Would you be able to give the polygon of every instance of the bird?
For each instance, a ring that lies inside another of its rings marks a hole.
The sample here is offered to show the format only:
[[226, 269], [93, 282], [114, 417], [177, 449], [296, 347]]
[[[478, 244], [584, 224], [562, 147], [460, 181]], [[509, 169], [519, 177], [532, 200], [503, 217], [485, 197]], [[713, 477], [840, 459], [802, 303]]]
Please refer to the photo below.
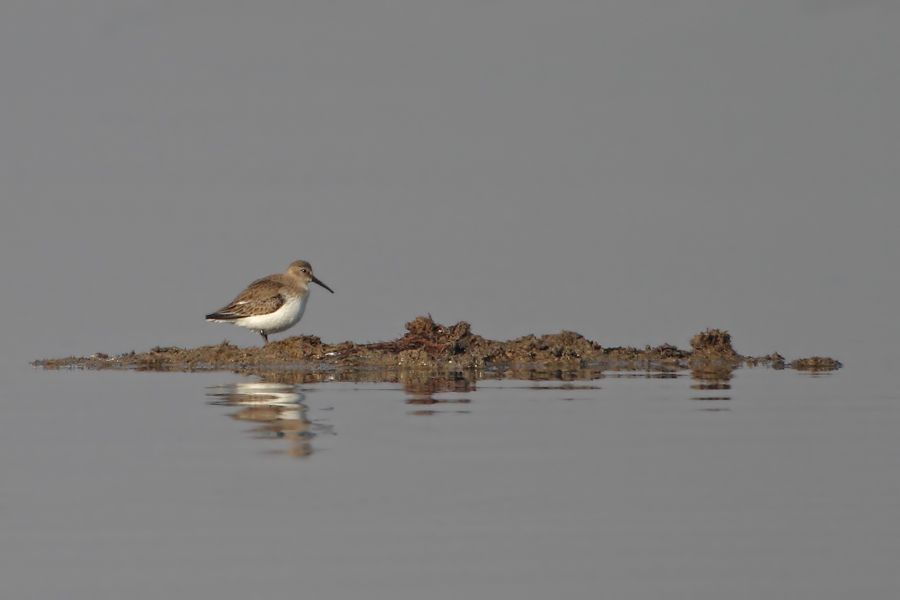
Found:
[[268, 343], [268, 335], [286, 330], [299, 322], [304, 313], [310, 292], [309, 283], [313, 282], [323, 287], [333, 294], [333, 290], [315, 276], [310, 263], [302, 260], [296, 260], [282, 273], [272, 274], [253, 281], [227, 305], [205, 316], [207, 321], [219, 323], [229, 323], [258, 332], [264, 340], [264, 345]]

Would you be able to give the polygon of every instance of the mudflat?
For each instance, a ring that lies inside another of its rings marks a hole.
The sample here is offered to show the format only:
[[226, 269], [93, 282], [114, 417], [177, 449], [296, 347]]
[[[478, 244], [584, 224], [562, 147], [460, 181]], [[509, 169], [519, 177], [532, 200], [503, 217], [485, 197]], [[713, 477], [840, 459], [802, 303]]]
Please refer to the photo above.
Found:
[[729, 332], [718, 329], [708, 329], [693, 336], [690, 349], [682, 349], [670, 344], [642, 348], [631, 346], [605, 347], [576, 332], [569, 331], [539, 336], [531, 334], [505, 341], [491, 340], [472, 332], [470, 324], [463, 321], [450, 325], [437, 324], [430, 316], [419, 316], [405, 324], [406, 333], [395, 340], [370, 343], [325, 343], [317, 336], [295, 336], [260, 346], [241, 347], [229, 342], [193, 348], [155, 347], [147, 351], [111, 355], [103, 353], [36, 360], [33, 365], [49, 369], [76, 368], [97, 370], [118, 369], [173, 371], [205, 371], [228, 370], [257, 375], [272, 370], [299, 369], [308, 372], [330, 372], [365, 369], [485, 370], [516, 369], [571, 371], [581, 369], [645, 370], [649, 368], [667, 370], [690, 369], [701, 372], [729, 371], [742, 366], [767, 366], [777, 369], [790, 368], [807, 371], [829, 371], [841, 368], [842, 364], [833, 358], [818, 356], [788, 360], [778, 353], [761, 356], [744, 356], [735, 351]]

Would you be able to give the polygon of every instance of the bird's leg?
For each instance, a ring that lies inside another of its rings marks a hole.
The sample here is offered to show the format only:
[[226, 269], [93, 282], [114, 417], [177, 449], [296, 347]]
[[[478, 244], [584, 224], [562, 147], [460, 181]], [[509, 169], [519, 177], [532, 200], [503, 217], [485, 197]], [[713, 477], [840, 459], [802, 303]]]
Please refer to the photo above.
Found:
[[259, 332], [262, 337], [264, 341], [264, 345], [267, 345], [268, 343], [268, 339], [267, 334], [263, 331], [259, 331]]

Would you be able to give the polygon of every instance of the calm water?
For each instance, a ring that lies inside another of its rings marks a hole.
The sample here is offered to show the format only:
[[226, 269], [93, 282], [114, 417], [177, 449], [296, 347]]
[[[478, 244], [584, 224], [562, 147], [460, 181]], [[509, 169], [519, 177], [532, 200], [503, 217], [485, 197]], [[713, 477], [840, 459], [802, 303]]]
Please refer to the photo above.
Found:
[[576, 381], [485, 380], [477, 383], [418, 380], [401, 383], [267, 383], [226, 373], [185, 374], [50, 372], [6, 365], [0, 389], [0, 587], [3, 598], [270, 598], [274, 597], [419, 599], [426, 598], [749, 598], [896, 598], [900, 592], [900, 396], [886, 366], [853, 367], [823, 377], [762, 369], [738, 370], [730, 380], [700, 381], [685, 372], [663, 376], [613, 373]]

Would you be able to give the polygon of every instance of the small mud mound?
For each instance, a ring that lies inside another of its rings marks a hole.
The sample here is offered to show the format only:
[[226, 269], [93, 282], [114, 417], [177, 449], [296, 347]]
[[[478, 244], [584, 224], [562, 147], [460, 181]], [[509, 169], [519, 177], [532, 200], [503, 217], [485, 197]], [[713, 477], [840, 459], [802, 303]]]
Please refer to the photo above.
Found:
[[664, 344], [656, 347], [646, 346], [642, 349], [634, 347], [615, 347], [605, 349], [604, 354], [607, 361], [619, 367], [637, 369], [647, 365], [666, 366], [672, 368], [684, 368], [692, 355], [689, 351], [680, 349], [670, 344]]
[[734, 349], [731, 342], [731, 335], [726, 331], [718, 329], [708, 329], [693, 336], [691, 340], [692, 354], [691, 361], [708, 361], [739, 362], [743, 359]]
[[445, 326], [434, 322], [430, 316], [420, 316], [404, 325], [408, 332], [402, 337], [392, 341], [370, 344], [365, 347], [374, 352], [386, 352], [392, 354], [397, 354], [410, 351], [419, 351], [432, 358], [456, 356], [465, 353], [474, 342], [481, 341], [480, 336], [472, 335], [470, 325], [466, 322], [460, 322], [452, 326]]
[[594, 361], [603, 358], [602, 346], [577, 333], [569, 331], [563, 331], [557, 334], [551, 334], [540, 336], [528, 335], [503, 343], [498, 344], [486, 358], [491, 362], [515, 364], [559, 362], [566, 363], [580, 363], [584, 361]]
[[791, 361], [790, 365], [793, 369], [801, 371], [810, 371], [815, 372], [839, 370], [843, 365], [838, 361], [829, 357], [814, 356], [812, 357], [798, 359]]
[[[461, 322], [447, 326], [436, 322], [429, 316], [419, 316], [406, 324], [406, 334], [394, 340], [365, 344], [350, 342], [329, 344], [314, 336], [298, 336], [272, 342], [262, 347], [240, 347], [225, 341], [220, 344], [194, 348], [156, 347], [147, 352], [132, 352], [115, 356], [99, 353], [89, 356], [38, 360], [33, 364], [46, 368], [129, 369], [163, 371], [232, 370], [244, 373], [257, 373], [288, 369], [315, 372], [356, 369], [400, 369], [485, 370], [527, 369], [541, 371], [586, 369], [665, 370], [734, 368], [743, 364], [750, 366], [763, 365], [784, 369], [784, 358], [776, 353], [760, 357], [743, 357], [733, 349], [729, 332], [717, 329], [708, 329], [692, 337], [690, 351], [667, 344], [655, 347], [604, 347], [578, 333], [570, 331], [538, 336], [528, 335], [506, 341], [489, 340], [472, 332], [469, 323]], [[794, 369], [822, 371], [840, 368], [840, 362], [830, 358], [815, 357], [791, 362]]]
[[748, 366], [768, 366], [774, 369], [780, 370], [785, 368], [785, 358], [779, 353], [775, 352], [768, 355], [753, 357], [744, 357], [744, 364]]

